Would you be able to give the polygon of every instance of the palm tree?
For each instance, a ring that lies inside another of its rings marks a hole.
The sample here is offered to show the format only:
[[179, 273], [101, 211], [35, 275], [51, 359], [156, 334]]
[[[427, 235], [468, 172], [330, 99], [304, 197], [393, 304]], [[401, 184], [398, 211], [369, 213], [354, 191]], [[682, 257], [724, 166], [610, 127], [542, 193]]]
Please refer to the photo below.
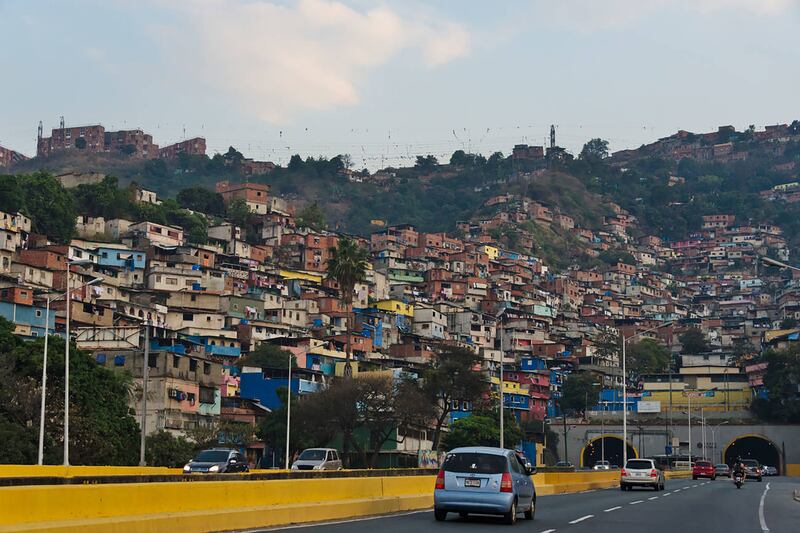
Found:
[[327, 277], [336, 281], [339, 287], [340, 295], [340, 300], [346, 308], [346, 361], [344, 373], [346, 377], [352, 376], [351, 355], [351, 318], [354, 287], [356, 283], [363, 282], [366, 276], [366, 271], [370, 266], [368, 259], [368, 251], [357, 244], [354, 240], [345, 237], [339, 240], [337, 247], [331, 249], [331, 256], [327, 265]]

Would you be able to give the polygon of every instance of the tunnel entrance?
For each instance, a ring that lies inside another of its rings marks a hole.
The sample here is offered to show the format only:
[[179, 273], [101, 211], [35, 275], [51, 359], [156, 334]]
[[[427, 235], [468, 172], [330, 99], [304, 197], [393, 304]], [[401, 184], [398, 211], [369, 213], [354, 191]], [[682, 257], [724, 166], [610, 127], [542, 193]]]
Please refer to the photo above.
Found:
[[[609, 465], [623, 466], [623, 441], [620, 437], [608, 435], [604, 435], [590, 440], [582, 450], [581, 459], [581, 466], [590, 468], [603, 458], [611, 464]], [[635, 448], [629, 442], [627, 445], [627, 454], [628, 458], [637, 458], [638, 454]]]
[[782, 466], [780, 452], [777, 446], [769, 440], [763, 437], [755, 435], [747, 435], [733, 440], [726, 448], [724, 452], [724, 463], [731, 465], [739, 456], [743, 459], [756, 459], [760, 464], [774, 467], [781, 471]]

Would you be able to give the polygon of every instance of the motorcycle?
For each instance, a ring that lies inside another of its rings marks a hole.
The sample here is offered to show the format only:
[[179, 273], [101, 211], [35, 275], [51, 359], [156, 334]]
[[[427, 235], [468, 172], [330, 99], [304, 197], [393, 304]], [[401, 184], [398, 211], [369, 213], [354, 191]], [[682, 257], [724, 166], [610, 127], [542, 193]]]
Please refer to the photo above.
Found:
[[734, 475], [734, 482], [738, 490], [742, 487], [744, 479], [743, 475], [739, 473], [738, 473]]

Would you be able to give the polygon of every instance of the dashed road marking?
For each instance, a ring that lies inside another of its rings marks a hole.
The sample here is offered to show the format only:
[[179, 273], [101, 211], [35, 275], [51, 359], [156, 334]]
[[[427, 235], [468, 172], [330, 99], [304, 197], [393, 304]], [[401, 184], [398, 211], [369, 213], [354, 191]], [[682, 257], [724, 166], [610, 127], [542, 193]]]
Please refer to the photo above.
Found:
[[658, 496], [654, 496], [647, 499], [651, 501], [654, 500], [655, 500], [659, 498]]
[[555, 529], [547, 529], [549, 530], [545, 530], [539, 533], [552, 533], [556, 531]]
[[668, 496], [672, 494], [671, 492], [667, 492], [662, 495], [663, 496]]
[[681, 491], [681, 489], [674, 489], [676, 490], [672, 491], [676, 493]]
[[629, 505], [634, 505], [639, 504], [645, 502], [642, 500], [637, 500], [629, 503], [631, 504]]
[[585, 515], [585, 516], [569, 522], [569, 524], [575, 524], [594, 517], [594, 515]]
[[623, 508], [620, 506], [614, 506], [616, 507], [609, 508], [604, 510], [604, 512], [611, 512]]

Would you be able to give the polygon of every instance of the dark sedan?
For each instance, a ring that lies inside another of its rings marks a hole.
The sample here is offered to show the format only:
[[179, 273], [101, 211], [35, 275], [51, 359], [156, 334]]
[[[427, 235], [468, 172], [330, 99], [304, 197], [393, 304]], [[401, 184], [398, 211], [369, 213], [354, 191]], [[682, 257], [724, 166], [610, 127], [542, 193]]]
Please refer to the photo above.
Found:
[[191, 461], [184, 466], [183, 473], [224, 473], [247, 472], [249, 471], [248, 463], [244, 457], [238, 450], [223, 448], [215, 448], [199, 452]]

